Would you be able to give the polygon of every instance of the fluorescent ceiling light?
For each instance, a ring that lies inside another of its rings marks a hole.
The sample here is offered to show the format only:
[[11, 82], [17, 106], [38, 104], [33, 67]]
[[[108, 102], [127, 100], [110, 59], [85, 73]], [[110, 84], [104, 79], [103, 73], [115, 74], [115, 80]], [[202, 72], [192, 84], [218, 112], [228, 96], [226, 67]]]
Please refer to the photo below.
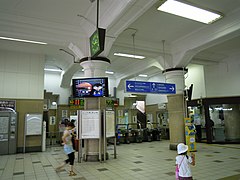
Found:
[[0, 37], [0, 39], [7, 40], [16, 41], [20, 42], [24, 42], [38, 44], [46, 45], [48, 43], [36, 41], [27, 40], [14, 38], [4, 37]]
[[140, 74], [137, 76], [144, 77], [148, 77], [148, 75], [144, 74]]
[[142, 59], [146, 58], [144, 56], [136, 55], [129, 54], [121, 53], [114, 53], [115, 56], [127, 57], [131, 58]]
[[114, 74], [114, 72], [110, 71], [105, 71], [106, 74]]
[[[114, 74], [114, 72], [110, 71], [105, 71], [106, 74]], [[83, 72], [84, 72], [84, 69], [80, 70]]]
[[45, 71], [58, 72], [62, 72], [62, 70], [60, 69], [52, 69], [44, 68]]
[[162, 4], [162, 5], [158, 7], [158, 10], [162, 11], [176, 15], [180, 16], [197, 21], [207, 24], [210, 24], [219, 19], [222, 18], [222, 15], [212, 12], [196, 7], [191, 5], [187, 4], [174, 0], [167, 0], [167, 1]]

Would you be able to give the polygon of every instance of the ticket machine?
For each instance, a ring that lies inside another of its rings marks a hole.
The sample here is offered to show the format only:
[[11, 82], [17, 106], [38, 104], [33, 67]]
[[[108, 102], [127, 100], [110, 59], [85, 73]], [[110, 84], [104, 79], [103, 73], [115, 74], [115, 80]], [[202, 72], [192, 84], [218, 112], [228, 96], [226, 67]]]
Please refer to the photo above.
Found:
[[3, 109], [5, 110], [0, 109], [0, 149], [0, 155], [13, 154], [17, 153], [16, 152], [17, 138], [17, 113], [13, 110]]

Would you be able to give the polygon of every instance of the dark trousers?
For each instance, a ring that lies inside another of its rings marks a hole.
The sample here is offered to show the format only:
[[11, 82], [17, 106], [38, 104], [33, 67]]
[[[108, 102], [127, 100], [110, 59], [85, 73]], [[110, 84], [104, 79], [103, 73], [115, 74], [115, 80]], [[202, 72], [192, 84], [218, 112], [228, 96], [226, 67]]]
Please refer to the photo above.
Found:
[[73, 151], [72, 153], [68, 154], [68, 159], [66, 160], [65, 161], [66, 164], [70, 163], [70, 165], [74, 165], [74, 162], [75, 156]]
[[197, 142], [201, 142], [202, 136], [202, 134], [201, 125], [195, 125], [196, 127], [196, 140]]

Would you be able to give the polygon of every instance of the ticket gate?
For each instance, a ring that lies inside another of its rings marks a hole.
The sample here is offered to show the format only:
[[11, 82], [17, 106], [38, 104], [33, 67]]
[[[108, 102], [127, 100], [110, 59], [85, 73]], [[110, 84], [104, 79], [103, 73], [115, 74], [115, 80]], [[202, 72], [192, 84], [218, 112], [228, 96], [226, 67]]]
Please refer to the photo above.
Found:
[[14, 154], [16, 153], [17, 145], [17, 114], [15, 111], [11, 111], [5, 110], [0, 109], [0, 149], [0, 155]]
[[143, 131], [143, 141], [146, 142], [151, 142], [153, 139], [153, 135], [152, 131], [153, 133], [152, 129], [144, 128]]
[[159, 128], [155, 128], [152, 130], [152, 134], [153, 136], [152, 137], [153, 141], [160, 141], [161, 133], [161, 129]]
[[124, 143], [129, 144], [130, 142], [129, 137], [129, 133], [128, 124], [117, 124], [116, 129], [117, 145], [121, 144], [119, 143]]
[[142, 143], [143, 137], [143, 130], [141, 129], [131, 129], [130, 132], [130, 138], [129, 136], [130, 142], [136, 143], [134, 142], [138, 143]]

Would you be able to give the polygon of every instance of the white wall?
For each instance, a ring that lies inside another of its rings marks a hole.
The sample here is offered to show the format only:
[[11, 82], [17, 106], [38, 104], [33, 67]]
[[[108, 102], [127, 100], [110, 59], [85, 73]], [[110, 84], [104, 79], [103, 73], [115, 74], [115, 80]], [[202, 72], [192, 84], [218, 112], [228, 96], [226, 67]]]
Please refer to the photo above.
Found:
[[59, 104], [68, 104], [68, 99], [71, 94], [71, 87], [69, 88], [62, 88], [60, 87], [61, 83], [61, 73], [59, 72], [51, 72], [45, 71], [44, 82], [44, 89], [48, 92], [52, 92], [54, 94], [58, 94], [59, 96]]
[[202, 97], [206, 97], [205, 79], [204, 71], [204, 67], [202, 65], [198, 65], [192, 64], [187, 67], [188, 69], [188, 73], [184, 76], [186, 76], [185, 83], [186, 87], [189, 88], [192, 83], [193, 85], [192, 99], [197, 99]]
[[205, 69], [205, 78], [206, 76], [205, 83], [207, 88], [206, 91], [206, 96], [209, 97], [213, 97], [234, 96], [240, 96], [240, 65], [239, 56], [228, 58], [224, 60], [226, 61], [218, 64], [219, 65], [206, 66]]
[[44, 93], [43, 88], [44, 90], [44, 62], [45, 64], [44, 56], [26, 53], [1, 50], [0, 51], [0, 98], [6, 98], [37, 99], [43, 99]]
[[114, 78], [110, 76], [108, 77], [109, 83], [109, 94], [112, 96], [114, 96], [114, 87], [116, 87], [116, 82], [115, 78]]

